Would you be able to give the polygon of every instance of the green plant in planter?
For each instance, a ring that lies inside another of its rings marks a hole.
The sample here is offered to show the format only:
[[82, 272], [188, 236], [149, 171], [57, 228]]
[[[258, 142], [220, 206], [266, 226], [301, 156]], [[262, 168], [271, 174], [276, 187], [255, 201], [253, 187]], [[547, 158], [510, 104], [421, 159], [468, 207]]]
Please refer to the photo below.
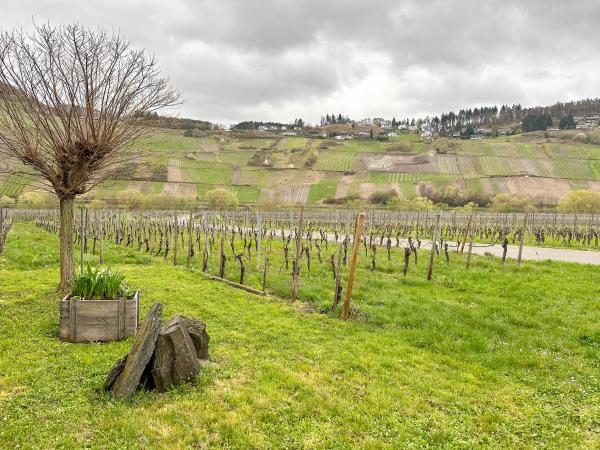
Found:
[[76, 275], [73, 283], [72, 296], [80, 298], [99, 300], [106, 299], [110, 300], [123, 297], [128, 298], [132, 298], [134, 294], [129, 288], [125, 281], [125, 277], [123, 273], [113, 271], [109, 268], [97, 268], [93, 269], [88, 265], [85, 274]]

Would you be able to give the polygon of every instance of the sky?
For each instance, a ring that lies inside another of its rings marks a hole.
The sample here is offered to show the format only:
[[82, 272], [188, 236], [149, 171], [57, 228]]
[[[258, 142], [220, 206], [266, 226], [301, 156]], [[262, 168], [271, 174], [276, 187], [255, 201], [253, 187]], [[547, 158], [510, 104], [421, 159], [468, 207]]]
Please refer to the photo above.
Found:
[[325, 113], [341, 113], [355, 119], [367, 117], [401, 118], [430, 116], [466, 107], [520, 103], [527, 107], [600, 96], [600, 40], [596, 31], [600, 18], [600, 0], [555, 1], [467, 0], [417, 1], [259, 0], [0, 0], [0, 29], [31, 29], [34, 23], [69, 24], [77, 22], [87, 27], [108, 29], [124, 34], [135, 48], [144, 48], [158, 58], [163, 75], [167, 75], [184, 100], [174, 114], [226, 124], [247, 120], [291, 121], [298, 117], [314, 124]]

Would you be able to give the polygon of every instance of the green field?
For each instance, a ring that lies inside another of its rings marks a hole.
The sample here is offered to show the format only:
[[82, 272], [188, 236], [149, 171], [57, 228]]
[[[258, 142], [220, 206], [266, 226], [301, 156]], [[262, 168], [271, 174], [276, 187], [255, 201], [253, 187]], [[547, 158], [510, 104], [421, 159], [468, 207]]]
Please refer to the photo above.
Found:
[[15, 197], [19, 196], [23, 191], [31, 182], [27, 179], [18, 175], [9, 175], [0, 181], [0, 196], [4, 196]]
[[[315, 257], [312, 278], [302, 266], [299, 303], [252, 295], [185, 270], [185, 252], [181, 250], [179, 268], [167, 261], [106, 242], [107, 264], [124, 271], [132, 287], [142, 286], [142, 317], [154, 302], [163, 302], [167, 319], [178, 313], [206, 320], [213, 368], [205, 369], [195, 385], [183, 385], [163, 394], [140, 392], [132, 400], [116, 401], [101, 390], [106, 372], [130, 347], [133, 340], [102, 344], [65, 344], [57, 341], [58, 298], [58, 238], [27, 224], [15, 224], [0, 260], [0, 372], [1, 448], [483, 448], [598, 448], [600, 444], [600, 381], [598, 377], [600, 346], [599, 271], [583, 265], [537, 262], [500, 264], [496, 259], [474, 256], [470, 272], [464, 270], [464, 256], [452, 254], [450, 266], [438, 259], [432, 282], [425, 281], [426, 253], [420, 253], [420, 263], [404, 277], [398, 272], [402, 258], [396, 248], [389, 263], [384, 251], [378, 252], [377, 271], [370, 271], [370, 259], [360, 257], [353, 300], [354, 316], [347, 324], [339, 320], [336, 313], [318, 314], [319, 309], [331, 303], [331, 275], [327, 256], [321, 266]], [[272, 294], [284, 296], [289, 293], [289, 274], [278, 275], [282, 251], [276, 247], [271, 252], [274, 268]], [[226, 277], [237, 278], [237, 266], [228, 263]], [[218, 252], [213, 252], [209, 270], [216, 271]], [[260, 282], [260, 273], [249, 273], [248, 283]], [[98, 256], [85, 257], [94, 264]]]
[[335, 150], [327, 150], [321, 151], [315, 167], [316, 170], [333, 171], [347, 171], [351, 170], [355, 160], [356, 160], [356, 154], [352, 152], [337, 149]]
[[311, 203], [316, 203], [326, 198], [330, 197], [334, 197], [336, 192], [337, 186], [337, 182], [333, 180], [327, 180], [323, 179], [310, 186], [308, 201]]

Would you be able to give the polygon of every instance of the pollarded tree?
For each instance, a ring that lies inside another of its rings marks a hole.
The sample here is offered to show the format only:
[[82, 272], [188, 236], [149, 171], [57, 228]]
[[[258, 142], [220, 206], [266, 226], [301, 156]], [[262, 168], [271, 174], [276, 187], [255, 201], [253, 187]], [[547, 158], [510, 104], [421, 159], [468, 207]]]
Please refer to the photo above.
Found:
[[56, 193], [60, 203], [60, 286], [64, 291], [70, 287], [74, 274], [73, 243], [74, 199], [103, 181], [131, 169], [139, 160], [140, 155], [133, 151], [131, 144], [147, 130], [144, 120], [145, 114], [177, 104], [180, 94], [170, 87], [168, 79], [161, 76], [155, 59], [134, 48], [120, 35], [99, 30], [91, 31], [77, 25], [55, 27], [45, 25], [36, 27], [32, 33], [17, 31], [0, 33], [0, 154], [6, 170], [33, 178], [43, 187]]

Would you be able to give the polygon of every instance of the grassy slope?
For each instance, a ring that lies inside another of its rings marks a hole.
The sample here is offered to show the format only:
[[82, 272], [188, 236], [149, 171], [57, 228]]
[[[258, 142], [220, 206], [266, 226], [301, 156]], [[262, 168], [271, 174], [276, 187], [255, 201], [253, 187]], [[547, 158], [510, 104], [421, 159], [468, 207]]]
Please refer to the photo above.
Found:
[[586, 266], [530, 262], [521, 269], [476, 257], [474, 269], [467, 274], [460, 263], [439, 267], [431, 284], [412, 273], [405, 281], [389, 272], [386, 262], [366, 283], [368, 261], [362, 261], [354, 303], [363, 313], [363, 320], [344, 323], [330, 316], [305, 312], [306, 306], [248, 295], [180, 268], [167, 267], [163, 260], [107, 245], [108, 263], [125, 271], [132, 286], [143, 286], [143, 313], [155, 300], [165, 303], [165, 317], [183, 313], [206, 319], [211, 337], [211, 356], [219, 367], [205, 372], [195, 386], [183, 386], [164, 394], [141, 393], [129, 401], [115, 401], [100, 391], [104, 376], [114, 361], [127, 351], [132, 341], [106, 344], [62, 344], [57, 341], [57, 239], [28, 225], [16, 225], [0, 262], [0, 375], [0, 448], [31, 447], [175, 448], [180, 447], [274, 448], [430, 447], [590, 448], [599, 446], [600, 309], [598, 305], [600, 273]]

